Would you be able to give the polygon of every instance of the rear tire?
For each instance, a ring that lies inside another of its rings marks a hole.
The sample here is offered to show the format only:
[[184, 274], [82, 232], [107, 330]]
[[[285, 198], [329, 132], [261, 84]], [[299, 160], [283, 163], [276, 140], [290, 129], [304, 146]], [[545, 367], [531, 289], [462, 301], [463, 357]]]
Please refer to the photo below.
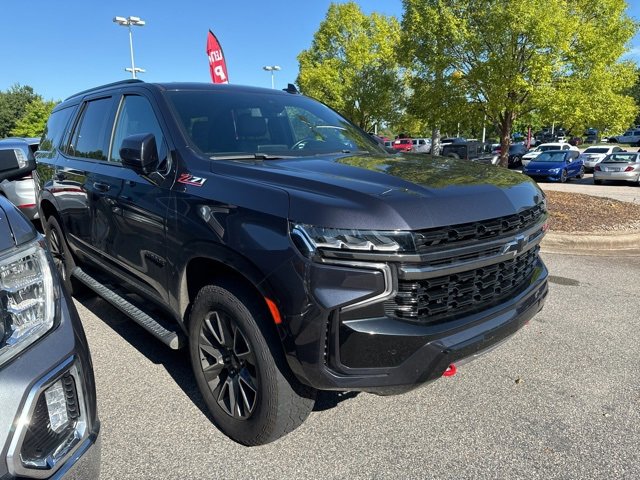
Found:
[[292, 431], [304, 422], [315, 404], [316, 390], [301, 384], [292, 374], [285, 360], [278, 337], [268, 322], [272, 321], [262, 304], [239, 285], [207, 285], [198, 292], [191, 311], [189, 329], [190, 333], [189, 344], [192, 366], [197, 383], [215, 423], [225, 435], [242, 444], [250, 446], [265, 444], [274, 441]]
[[75, 261], [64, 236], [63, 231], [56, 217], [52, 215], [46, 220], [46, 237], [50, 252], [62, 282], [67, 291], [71, 295], [76, 295], [85, 292], [89, 289], [76, 279], [72, 277], [71, 273], [76, 266]]

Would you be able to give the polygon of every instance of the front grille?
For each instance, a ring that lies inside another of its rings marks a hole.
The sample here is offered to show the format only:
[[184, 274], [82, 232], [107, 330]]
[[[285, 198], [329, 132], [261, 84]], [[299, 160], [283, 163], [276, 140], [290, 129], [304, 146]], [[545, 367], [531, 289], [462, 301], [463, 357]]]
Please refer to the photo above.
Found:
[[523, 231], [532, 227], [542, 220], [546, 212], [541, 204], [513, 215], [482, 221], [419, 231], [416, 236], [416, 247], [419, 254], [429, 251], [430, 247], [462, 243], [470, 241], [487, 240]]
[[537, 246], [513, 259], [492, 265], [435, 278], [415, 281], [399, 280], [397, 295], [385, 303], [385, 311], [387, 315], [424, 324], [449, 320], [488, 308], [499, 303], [506, 298], [516, 295], [525, 289], [529, 282], [537, 263], [539, 247]]

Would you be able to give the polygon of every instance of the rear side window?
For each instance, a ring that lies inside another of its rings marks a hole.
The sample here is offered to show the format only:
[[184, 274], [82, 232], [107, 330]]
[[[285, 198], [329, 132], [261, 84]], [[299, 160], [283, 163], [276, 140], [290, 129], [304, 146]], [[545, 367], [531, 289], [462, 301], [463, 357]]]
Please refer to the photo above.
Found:
[[51, 151], [55, 148], [59, 147], [63, 138], [66, 126], [74, 109], [73, 107], [69, 107], [54, 112], [50, 115], [41, 139], [39, 149], [43, 151]]
[[73, 135], [69, 148], [68, 153], [73, 156], [103, 160], [107, 159], [108, 144], [111, 132], [110, 115], [112, 107], [112, 98], [104, 98], [87, 102]]

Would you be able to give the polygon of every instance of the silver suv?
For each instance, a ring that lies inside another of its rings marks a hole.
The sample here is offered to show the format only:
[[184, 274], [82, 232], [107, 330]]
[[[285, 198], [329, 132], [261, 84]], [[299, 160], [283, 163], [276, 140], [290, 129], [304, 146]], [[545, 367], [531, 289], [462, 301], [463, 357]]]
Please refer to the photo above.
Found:
[[[24, 175], [14, 180], [3, 180], [0, 184], [0, 196], [4, 196], [12, 203], [19, 208], [22, 213], [30, 220], [35, 220], [39, 218], [35, 198], [35, 184], [30, 171]], [[33, 160], [39, 144], [39, 138], [28, 138], [14, 137], [0, 140], [0, 171], [5, 171], [14, 167], [22, 168], [29, 160]]]
[[[83, 329], [75, 307], [61, 283], [45, 240], [8, 200], [0, 196], [0, 472], [0, 479], [27, 478], [76, 478], [97, 479], [100, 471], [100, 425], [96, 409], [96, 392], [91, 359]], [[12, 170], [23, 176], [26, 166]], [[5, 177], [10, 169], [3, 169], [0, 173], [0, 180]]]

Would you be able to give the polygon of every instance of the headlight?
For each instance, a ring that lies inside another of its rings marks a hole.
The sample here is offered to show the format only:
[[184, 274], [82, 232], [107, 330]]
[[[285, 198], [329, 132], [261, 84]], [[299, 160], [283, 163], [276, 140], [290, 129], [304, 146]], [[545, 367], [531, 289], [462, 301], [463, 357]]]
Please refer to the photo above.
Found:
[[54, 322], [54, 315], [53, 286], [52, 275], [46, 253], [43, 247], [38, 241], [30, 245], [0, 259], [0, 365], [16, 355], [51, 329]]
[[554, 168], [556, 169], [551, 169], [550, 168], [549, 173], [554, 174], [555, 174], [559, 173], [560, 169], [558, 168]]
[[363, 252], [403, 253], [410, 252], [415, 252], [416, 248], [413, 233], [403, 231], [383, 231], [327, 228], [301, 224], [292, 224], [291, 229], [292, 236], [300, 251], [311, 253], [318, 249], [341, 250], [349, 250]]

